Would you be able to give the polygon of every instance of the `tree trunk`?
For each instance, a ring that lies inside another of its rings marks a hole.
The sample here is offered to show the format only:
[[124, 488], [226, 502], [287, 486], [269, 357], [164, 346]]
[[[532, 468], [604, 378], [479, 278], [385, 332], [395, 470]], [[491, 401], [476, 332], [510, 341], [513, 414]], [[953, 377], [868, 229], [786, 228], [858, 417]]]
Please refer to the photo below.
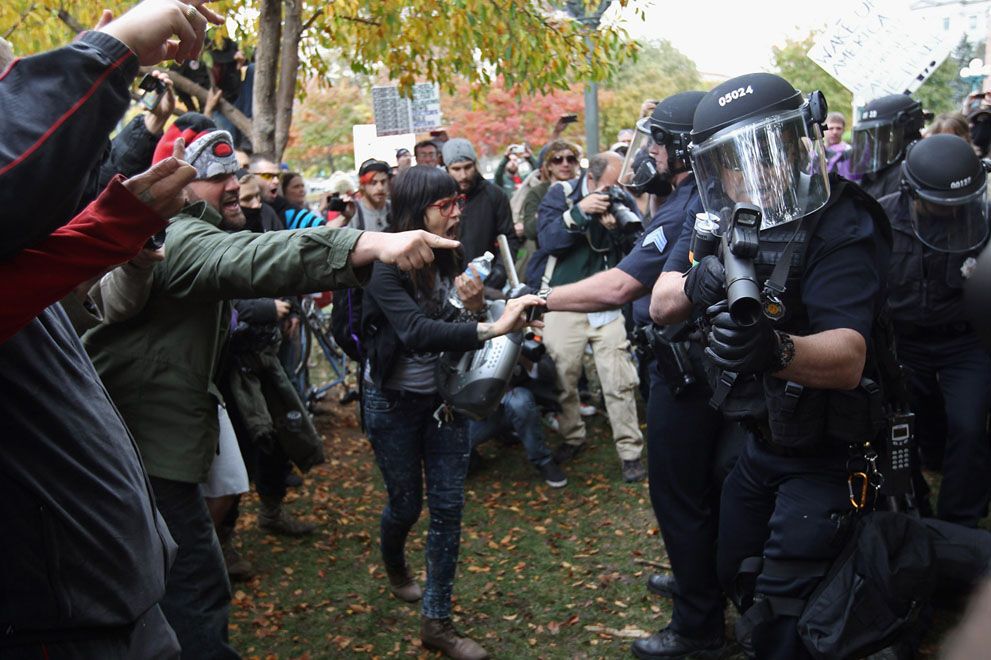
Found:
[[281, 35], [281, 16], [282, 0], [260, 0], [257, 46], [255, 53], [255, 72], [253, 96], [252, 143], [254, 152], [270, 154], [277, 162], [282, 154], [276, 152], [276, 112], [277, 102], [276, 91]]
[[302, 21], [302, 0], [283, 0], [285, 10], [282, 27], [279, 75], [275, 109], [275, 132], [274, 137], [276, 158], [280, 160], [287, 144], [291, 122], [299, 62], [299, 42], [303, 28]]

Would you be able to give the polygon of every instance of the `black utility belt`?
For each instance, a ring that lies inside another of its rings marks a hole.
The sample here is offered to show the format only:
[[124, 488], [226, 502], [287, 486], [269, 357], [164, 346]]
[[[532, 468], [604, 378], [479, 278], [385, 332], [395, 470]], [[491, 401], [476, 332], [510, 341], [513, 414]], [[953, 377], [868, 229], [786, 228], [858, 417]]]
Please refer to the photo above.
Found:
[[843, 457], [845, 449], [842, 445], [824, 442], [811, 446], [786, 446], [778, 444], [770, 440], [770, 430], [765, 422], [743, 422], [744, 427], [751, 431], [756, 443], [760, 449], [776, 456], [787, 458], [814, 458]]
[[959, 322], [928, 326], [909, 323], [894, 323], [895, 334], [898, 338], [911, 339], [930, 340], [956, 338], [969, 335], [975, 332], [973, 325], [968, 321], [959, 321]]

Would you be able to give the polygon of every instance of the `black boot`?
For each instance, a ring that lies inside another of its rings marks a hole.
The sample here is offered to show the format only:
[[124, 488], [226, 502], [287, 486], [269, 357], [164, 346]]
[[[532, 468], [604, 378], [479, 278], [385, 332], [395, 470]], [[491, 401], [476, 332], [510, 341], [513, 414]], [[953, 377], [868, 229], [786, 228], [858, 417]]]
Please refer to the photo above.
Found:
[[636, 640], [633, 644], [631, 649], [634, 656], [638, 658], [648, 660], [674, 658], [716, 658], [720, 657], [724, 649], [725, 644], [722, 636], [703, 639], [695, 639], [682, 636], [669, 627], [663, 629], [647, 638]]
[[673, 575], [659, 573], [650, 575], [647, 582], [647, 590], [653, 594], [667, 598], [672, 598], [677, 591], [677, 583]]

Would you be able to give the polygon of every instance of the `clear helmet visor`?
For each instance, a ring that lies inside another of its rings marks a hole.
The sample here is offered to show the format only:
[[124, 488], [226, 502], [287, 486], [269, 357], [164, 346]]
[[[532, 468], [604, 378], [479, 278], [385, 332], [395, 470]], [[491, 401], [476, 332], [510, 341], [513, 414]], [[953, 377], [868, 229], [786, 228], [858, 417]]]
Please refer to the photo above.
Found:
[[858, 176], [877, 172], [898, 161], [904, 146], [904, 131], [898, 130], [890, 123], [878, 123], [872, 122], [867, 124], [854, 126], [852, 134], [852, 150], [851, 173]]
[[664, 149], [656, 145], [650, 134], [637, 129], [626, 153], [619, 177], [618, 183], [628, 189], [635, 194], [642, 194], [643, 187], [648, 185], [653, 177], [657, 172], [664, 172], [667, 168], [665, 152], [665, 162], [663, 166], [657, 164], [657, 154]]
[[986, 183], [981, 189], [968, 197], [954, 202], [928, 197], [921, 190], [909, 202], [910, 217], [913, 229], [920, 241], [933, 250], [951, 253], [961, 253], [973, 250], [984, 244], [989, 234], [988, 211], [990, 199]]
[[784, 113], [776, 114], [754, 123], [720, 133], [692, 149], [691, 156], [703, 204], [707, 212], [717, 215], [724, 224], [736, 203], [747, 203], [759, 207], [762, 212], [761, 228], [765, 229], [796, 220], [821, 208], [829, 199], [829, 184], [821, 135], [818, 126], [809, 126], [802, 108]]

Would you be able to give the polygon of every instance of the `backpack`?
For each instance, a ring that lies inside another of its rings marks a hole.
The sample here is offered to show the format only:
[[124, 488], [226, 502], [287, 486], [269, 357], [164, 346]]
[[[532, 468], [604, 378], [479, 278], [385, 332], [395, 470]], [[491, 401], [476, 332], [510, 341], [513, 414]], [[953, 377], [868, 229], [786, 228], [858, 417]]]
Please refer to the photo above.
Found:
[[353, 360], [360, 362], [366, 357], [366, 351], [361, 339], [361, 323], [363, 290], [359, 288], [346, 288], [335, 293], [334, 302], [331, 312], [331, 330], [334, 340], [347, 356]]
[[932, 534], [923, 523], [905, 514], [888, 512], [874, 512], [855, 518], [853, 532], [839, 555], [833, 562], [801, 561], [774, 561], [756, 557], [745, 560], [738, 578], [759, 573], [774, 577], [805, 576], [823, 576], [822, 580], [807, 600], [759, 595], [736, 623], [737, 639], [748, 642], [753, 628], [777, 616], [797, 617], [797, 628], [802, 641], [810, 655], [818, 660], [863, 657], [889, 646], [910, 630], [935, 587], [938, 558], [934, 549]]

